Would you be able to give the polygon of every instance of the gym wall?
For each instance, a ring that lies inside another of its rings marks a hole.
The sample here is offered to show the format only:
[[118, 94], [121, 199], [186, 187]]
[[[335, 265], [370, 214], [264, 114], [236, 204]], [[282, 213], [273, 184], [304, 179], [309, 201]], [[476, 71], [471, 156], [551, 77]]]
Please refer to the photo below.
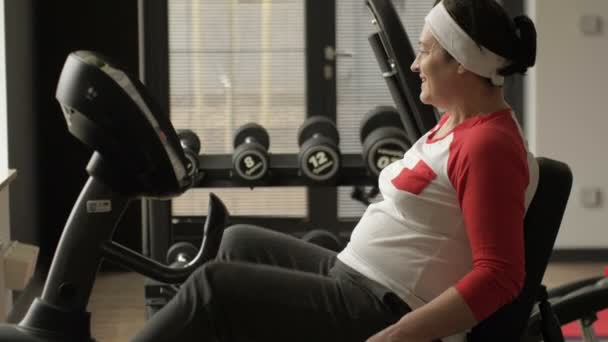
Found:
[[[0, 244], [7, 241], [10, 234], [10, 214], [8, 186], [3, 184], [6, 180], [8, 165], [8, 149], [7, 126], [6, 95], [6, 67], [5, 48], [6, 50], [4, 29], [5, 19], [4, 3], [0, 1]], [[3, 286], [0, 284], [0, 298], [3, 293]], [[2, 299], [0, 299], [0, 304], [2, 304]]]
[[7, 126], [6, 107], [6, 76], [5, 39], [5, 34], [4, 30], [5, 18], [4, 3], [0, 3], [0, 172], [2, 172], [8, 168]]
[[538, 155], [554, 158], [568, 163], [573, 170], [574, 178], [573, 190], [556, 245], [557, 249], [607, 249], [608, 237], [606, 224], [608, 217], [604, 193], [608, 190], [608, 164], [606, 156], [608, 116], [605, 111], [608, 50], [608, 36], [606, 30], [606, 21], [608, 17], [608, 2], [601, 0], [572, 1], [568, 0], [530, 0], [527, 4], [527, 11], [536, 23], [538, 32], [538, 50], [536, 67], [529, 72], [525, 86], [527, 132], [532, 150]]
[[11, 183], [10, 194], [10, 207], [11, 239], [37, 245], [40, 244], [38, 227], [40, 227], [38, 199], [38, 180], [35, 176], [39, 168], [38, 139], [35, 121], [35, 83], [33, 79], [35, 70], [33, 0], [22, 0], [20, 1], [4, 1], [5, 20], [4, 25], [4, 35], [6, 50], [6, 107], [7, 113], [8, 167], [12, 169], [17, 169], [18, 175], [15, 181]]

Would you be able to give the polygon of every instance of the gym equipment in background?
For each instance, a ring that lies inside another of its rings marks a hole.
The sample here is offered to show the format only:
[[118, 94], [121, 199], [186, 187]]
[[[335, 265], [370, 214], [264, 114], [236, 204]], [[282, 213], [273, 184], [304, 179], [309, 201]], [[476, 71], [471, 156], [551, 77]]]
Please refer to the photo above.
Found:
[[366, 3], [371, 12], [373, 19], [372, 23], [378, 31], [369, 36], [368, 40], [378, 62], [383, 76], [400, 115], [408, 137], [412, 141], [416, 141], [438, 123], [439, 116], [433, 107], [422, 103], [419, 97], [421, 85], [420, 75], [410, 72], [409, 68], [415, 59], [415, 53], [407, 33], [402, 24], [398, 14], [390, 0], [383, 0], [375, 1], [367, 0]]
[[363, 117], [360, 127], [360, 140], [363, 146], [362, 155], [366, 167], [371, 174], [377, 177], [383, 168], [395, 161], [402, 159], [404, 155], [411, 146], [411, 143], [407, 137], [404, 127], [399, 114], [394, 107], [386, 106], [379, 106], [370, 111]]
[[166, 263], [172, 267], [182, 267], [186, 265], [195, 258], [198, 253], [198, 248], [194, 244], [187, 242], [182, 241], [174, 244], [170, 247], [167, 253], [167, 258]]
[[201, 143], [198, 135], [189, 129], [180, 129], [176, 131], [179, 141], [180, 139], [180, 144], [184, 150], [185, 153], [190, 152], [196, 153], [197, 157], [201, 150]]
[[183, 149], [186, 160], [186, 171], [189, 176], [192, 186], [196, 185], [200, 180], [203, 176], [198, 167], [198, 156], [200, 153], [201, 148], [201, 144], [200, 140], [196, 134], [192, 130], [186, 129], [176, 130], [177, 136]]
[[249, 123], [240, 127], [235, 131], [233, 144], [234, 148], [233, 159], [233, 168], [235, 176], [247, 181], [257, 181], [262, 180], [266, 175], [270, 165], [268, 154], [270, 139], [266, 129], [260, 125], [255, 123]]
[[[595, 323], [601, 318], [604, 324], [606, 321], [606, 314], [605, 310], [608, 309], [608, 278], [599, 276], [584, 279], [553, 288], [548, 291], [548, 299], [556, 318], [560, 325], [565, 326], [565, 331], [569, 333], [573, 330], [580, 330], [580, 335], [583, 339], [582, 342], [592, 342], [599, 341], [601, 336], [603, 338], [607, 336], [606, 327], [602, 325], [598, 326]], [[531, 336], [538, 336], [538, 333], [545, 324], [545, 320], [538, 307], [532, 314], [528, 323], [528, 329]], [[578, 323], [578, 329], [573, 329], [572, 323]], [[539, 339], [533, 339], [529, 338], [526, 342], [539, 341]], [[599, 328], [596, 332], [594, 325]]]
[[316, 116], [311, 116], [300, 127], [298, 133], [298, 144], [300, 147], [300, 152], [298, 158], [298, 162], [302, 175], [314, 181], [321, 182], [325, 182], [330, 181], [336, 177], [340, 167], [340, 152], [338, 147], [339, 141], [339, 134], [334, 122], [326, 117]]

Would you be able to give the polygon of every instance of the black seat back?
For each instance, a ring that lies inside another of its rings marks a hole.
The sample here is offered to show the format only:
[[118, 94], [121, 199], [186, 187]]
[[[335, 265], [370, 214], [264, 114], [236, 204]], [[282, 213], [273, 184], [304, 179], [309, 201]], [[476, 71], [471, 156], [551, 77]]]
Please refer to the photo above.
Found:
[[524, 286], [519, 296], [511, 303], [505, 306], [475, 327], [468, 336], [468, 342], [508, 341], [512, 342], [521, 340], [534, 304], [537, 298], [540, 285], [546, 269], [569, 197], [572, 184], [572, 173], [569, 167], [564, 163], [546, 158], [537, 158], [539, 165], [539, 184], [535, 195], [526, 214], [524, 228], [526, 275]]

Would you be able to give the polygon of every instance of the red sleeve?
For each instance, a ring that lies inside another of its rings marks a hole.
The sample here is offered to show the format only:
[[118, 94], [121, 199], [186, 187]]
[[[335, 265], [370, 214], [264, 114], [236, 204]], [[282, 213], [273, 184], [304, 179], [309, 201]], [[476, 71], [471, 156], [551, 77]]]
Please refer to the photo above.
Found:
[[523, 226], [525, 211], [525, 193], [529, 180], [526, 152], [517, 137], [486, 130], [472, 131], [461, 141], [467, 141], [459, 147], [455, 140], [450, 150], [450, 161], [448, 165], [448, 173], [457, 193], [472, 251], [473, 269], [456, 284], [456, 288], [469, 306], [477, 321], [481, 321], [512, 300], [520, 293], [525, 278], [523, 231]]

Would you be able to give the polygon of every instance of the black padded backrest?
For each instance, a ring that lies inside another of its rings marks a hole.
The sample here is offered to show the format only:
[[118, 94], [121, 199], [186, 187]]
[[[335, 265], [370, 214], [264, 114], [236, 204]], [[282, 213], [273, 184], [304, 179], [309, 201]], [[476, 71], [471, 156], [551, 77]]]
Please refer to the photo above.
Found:
[[539, 182], [537, 190], [525, 217], [524, 232], [525, 248], [526, 276], [523, 289], [519, 296], [511, 303], [505, 306], [473, 329], [469, 335], [468, 342], [474, 342], [502, 341], [509, 342], [520, 341], [527, 325], [527, 321], [537, 298], [539, 288], [547, 266], [568, 200], [572, 184], [572, 173], [569, 167], [564, 163], [546, 158], [537, 158], [539, 165]]

